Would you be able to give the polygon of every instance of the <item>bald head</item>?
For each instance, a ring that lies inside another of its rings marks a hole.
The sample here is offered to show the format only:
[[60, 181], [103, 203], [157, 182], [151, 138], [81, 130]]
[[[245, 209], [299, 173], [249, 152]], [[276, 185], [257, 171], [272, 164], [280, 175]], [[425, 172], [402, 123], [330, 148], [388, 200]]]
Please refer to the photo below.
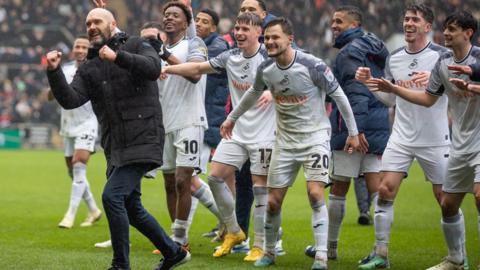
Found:
[[88, 22], [89, 18], [95, 18], [95, 17], [104, 19], [108, 22], [114, 22], [115, 20], [114, 16], [113, 15], [109, 10], [102, 8], [95, 8], [90, 11], [87, 16], [87, 20]]
[[88, 13], [86, 20], [87, 33], [90, 41], [93, 45], [103, 45], [113, 34], [115, 30], [116, 26], [116, 22], [114, 17], [112, 13], [106, 9], [100, 8], [95, 8]]

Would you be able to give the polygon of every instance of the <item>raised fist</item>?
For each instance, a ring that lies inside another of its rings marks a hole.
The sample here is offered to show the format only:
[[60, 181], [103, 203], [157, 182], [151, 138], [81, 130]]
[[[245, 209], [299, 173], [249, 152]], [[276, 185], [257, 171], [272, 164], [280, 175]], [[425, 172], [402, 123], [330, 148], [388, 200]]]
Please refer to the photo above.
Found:
[[61, 59], [62, 53], [56, 50], [55, 50], [48, 52], [46, 56], [47, 60], [47, 69], [49, 70], [53, 70], [57, 69], [61, 61]]

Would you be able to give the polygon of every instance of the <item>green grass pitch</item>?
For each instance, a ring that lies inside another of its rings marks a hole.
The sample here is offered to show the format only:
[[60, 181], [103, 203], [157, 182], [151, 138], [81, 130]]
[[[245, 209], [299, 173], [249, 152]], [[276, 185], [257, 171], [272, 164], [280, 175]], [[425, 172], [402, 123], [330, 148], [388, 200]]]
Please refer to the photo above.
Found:
[[[77, 225], [85, 218], [87, 210], [83, 202], [79, 209], [75, 227], [70, 230], [59, 229], [57, 226], [68, 206], [70, 183], [61, 151], [0, 151], [0, 269], [76, 269], [108, 269], [112, 253], [110, 249], [95, 249], [92, 244], [109, 239], [107, 222], [105, 218], [91, 228], [81, 228]], [[395, 203], [395, 215], [390, 248], [391, 269], [424, 269], [439, 262], [447, 253], [440, 227], [440, 211], [433, 198], [430, 184], [426, 183], [418, 166], [414, 166], [402, 187]], [[283, 242], [288, 255], [278, 258], [274, 269], [310, 269], [312, 260], [303, 255], [304, 247], [313, 242], [310, 221], [311, 211], [307, 201], [304, 177], [300, 174], [287, 196], [283, 209], [282, 225], [284, 230]], [[215, 225], [214, 217], [199, 205], [190, 234], [190, 241], [192, 249], [192, 261], [179, 269], [255, 269], [251, 264], [243, 262], [243, 255], [233, 254], [224, 258], [214, 259], [212, 254], [215, 244], [200, 236]], [[353, 189], [348, 196], [347, 214], [342, 227], [338, 260], [329, 262], [329, 269], [356, 269], [357, 261], [371, 251], [374, 238], [373, 227], [356, 225], [357, 213]], [[170, 227], [166, 206], [162, 179], [159, 175], [156, 180], [144, 180], [143, 185], [143, 201], [146, 208], [157, 218], [165, 229]], [[153, 246], [132, 227], [131, 231], [131, 269], [153, 269], [160, 257], [151, 254]], [[463, 204], [463, 210], [466, 216], [467, 246], [472, 270], [479, 262], [479, 243], [477, 229], [477, 216], [472, 196], [468, 195]], [[92, 156], [88, 169], [88, 177], [94, 194], [100, 204], [101, 193], [105, 180], [105, 164], [103, 154], [99, 153]]]

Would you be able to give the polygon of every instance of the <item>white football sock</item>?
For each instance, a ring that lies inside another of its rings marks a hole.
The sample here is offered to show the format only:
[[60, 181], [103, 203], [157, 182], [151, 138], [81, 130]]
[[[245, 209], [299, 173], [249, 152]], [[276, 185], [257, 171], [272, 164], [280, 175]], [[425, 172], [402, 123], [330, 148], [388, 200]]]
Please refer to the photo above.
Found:
[[319, 201], [311, 205], [312, 209], [312, 220], [311, 220], [315, 242], [316, 254], [317, 259], [327, 259], [327, 239], [329, 224], [328, 210], [326, 205], [324, 201]]
[[253, 214], [254, 232], [254, 246], [256, 247], [263, 248], [265, 239], [265, 231], [264, 227], [266, 207], [268, 198], [267, 197], [267, 187], [253, 186], [253, 190], [255, 201], [255, 206]]
[[443, 217], [441, 223], [445, 239], [447, 244], [448, 250], [448, 259], [453, 262], [459, 264], [463, 263], [462, 233], [463, 234], [465, 233], [464, 222], [462, 215], [458, 214], [454, 216], [447, 218]]
[[375, 206], [374, 221], [375, 234], [376, 242], [375, 247], [375, 252], [380, 255], [384, 257], [388, 257], [388, 250], [389, 238], [391, 230], [391, 225], [393, 221], [394, 215], [393, 201], [389, 200], [378, 199]]
[[100, 211], [97, 205], [93, 195], [91, 191], [89, 183], [87, 179], [85, 179], [86, 183], [86, 187], [82, 197], [83, 197], [83, 199], [86, 203], [90, 213], [92, 213]]
[[193, 221], [194, 216], [196, 212], [199, 200], [196, 198], [192, 196], [191, 201], [191, 205], [189, 214], [187, 222], [188, 222], [186, 233], [187, 236], [189, 232], [189, 230]]
[[208, 176], [208, 182], [220, 214], [222, 218], [222, 222], [226, 225], [227, 232], [232, 233], [238, 233], [240, 230], [236, 217], [235, 210], [235, 202], [232, 194], [230, 190], [224, 181], [220, 178], [212, 176]]
[[173, 235], [172, 240], [182, 245], [184, 245], [188, 243], [187, 234], [186, 234], [188, 226], [188, 222], [187, 220], [183, 220], [175, 219], [174, 223], [172, 225], [171, 229], [173, 233]]
[[75, 218], [76, 213], [81, 200], [86, 188], [86, 164], [78, 162], [72, 165], [73, 176], [72, 187], [71, 191], [70, 202], [67, 214], [70, 218]]
[[221, 217], [215, 201], [212, 192], [210, 188], [207, 184], [202, 181], [201, 182], [201, 186], [198, 190], [193, 193], [193, 197], [197, 198], [203, 206], [205, 206], [210, 212], [216, 216], [218, 220], [221, 220]]
[[265, 219], [265, 239], [264, 250], [265, 252], [270, 254], [271, 255], [275, 255], [275, 248], [278, 237], [278, 234], [281, 223], [281, 212], [276, 213], [272, 213], [267, 210], [266, 212]]
[[332, 194], [329, 195], [328, 218], [329, 221], [328, 226], [328, 242], [338, 242], [340, 230], [343, 219], [345, 215], [345, 202], [346, 198], [341, 196], [337, 196]]

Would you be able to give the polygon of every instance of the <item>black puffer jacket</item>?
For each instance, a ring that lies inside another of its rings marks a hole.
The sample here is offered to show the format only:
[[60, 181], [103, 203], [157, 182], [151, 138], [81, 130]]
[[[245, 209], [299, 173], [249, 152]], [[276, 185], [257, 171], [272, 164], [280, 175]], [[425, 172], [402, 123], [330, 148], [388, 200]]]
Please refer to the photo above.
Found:
[[151, 163], [153, 167], [159, 167], [162, 163], [164, 139], [164, 132], [157, 80], [161, 70], [161, 65], [157, 53], [149, 43], [137, 37], [121, 38], [117, 34], [107, 44], [118, 53], [114, 63], [102, 60], [89, 50], [89, 56], [94, 56], [79, 67], [70, 86], [66, 81], [61, 68], [47, 72], [48, 79], [53, 93], [60, 105], [66, 109], [77, 108], [90, 100], [94, 111], [101, 126], [102, 136], [101, 142], [110, 167], [113, 166], [117, 167], [135, 163]]

